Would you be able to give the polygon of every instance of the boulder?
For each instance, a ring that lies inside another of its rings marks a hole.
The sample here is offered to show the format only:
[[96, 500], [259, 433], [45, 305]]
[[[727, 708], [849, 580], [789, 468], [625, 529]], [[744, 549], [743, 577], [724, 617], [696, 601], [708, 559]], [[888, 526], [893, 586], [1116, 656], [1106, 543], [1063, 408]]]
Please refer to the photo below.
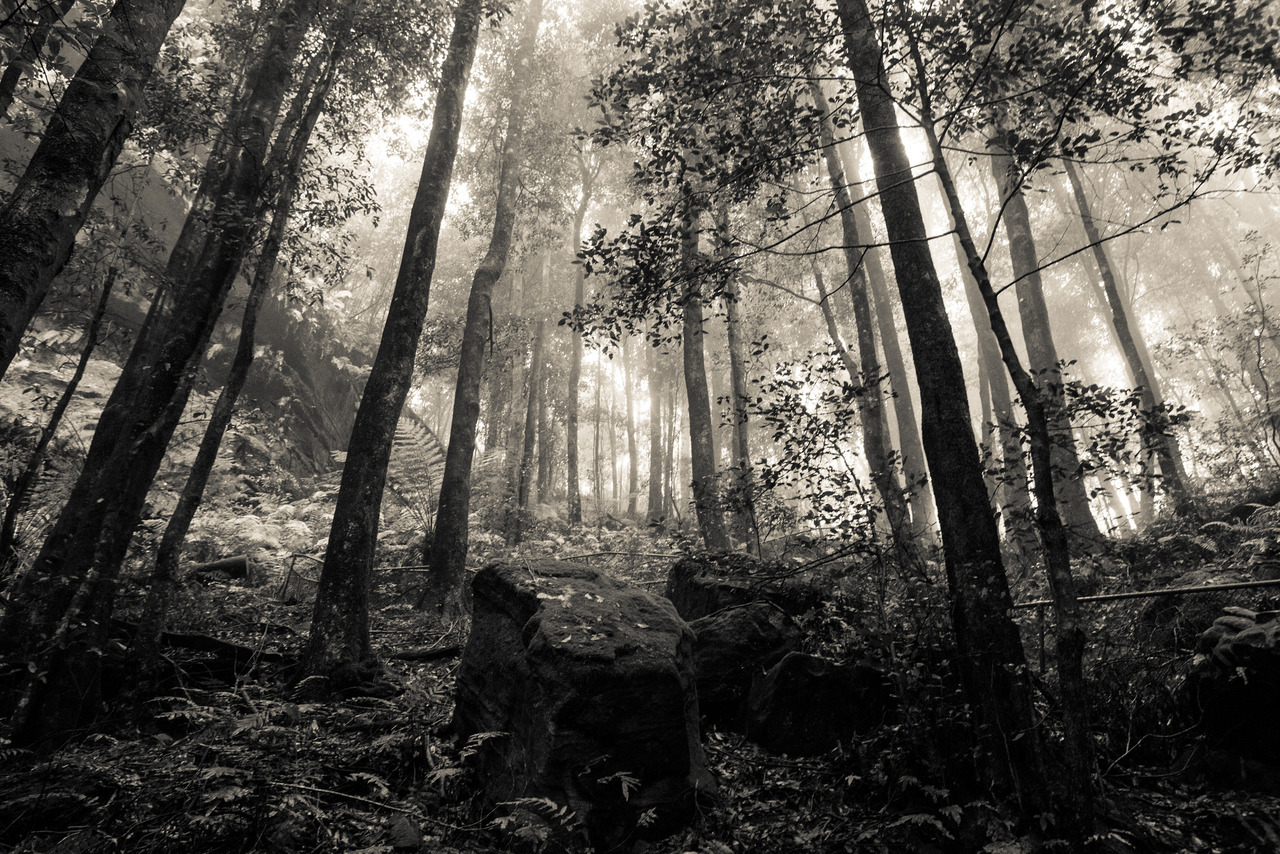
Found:
[[820, 604], [829, 597], [832, 589], [832, 580], [816, 572], [794, 573], [779, 564], [770, 564], [741, 553], [691, 555], [678, 561], [670, 571], [664, 593], [674, 604], [679, 615], [686, 620], [693, 620], [713, 614], [725, 608], [756, 602], [770, 602], [790, 616], [798, 616]]
[[700, 712], [707, 721], [730, 728], [740, 728], [744, 721], [745, 701], [754, 677], [768, 671], [788, 653], [798, 650], [804, 637], [802, 631], [788, 615], [767, 602], [756, 602], [724, 609], [689, 623], [697, 636], [694, 653]]
[[791, 652], [767, 673], [759, 676], [752, 685], [748, 699], [746, 736], [771, 752], [800, 756], [818, 755], [831, 750], [842, 740], [879, 725], [894, 705], [893, 689], [884, 673], [871, 664], [842, 665], [812, 655]]
[[1256, 612], [1240, 607], [1230, 607], [1202, 634], [1197, 645], [1197, 662], [1185, 682], [1185, 694], [1192, 708], [1191, 714], [1214, 745], [1236, 752], [1244, 759], [1280, 764], [1280, 730], [1275, 725], [1276, 708], [1280, 708], [1280, 620], [1276, 611]]
[[487, 798], [495, 802], [544, 797], [574, 810], [598, 850], [617, 850], [634, 838], [659, 838], [691, 819], [715, 789], [699, 739], [699, 717], [693, 665], [694, 634], [664, 598], [622, 584], [585, 565], [547, 561], [489, 565], [473, 579], [473, 626], [458, 672], [454, 725], [460, 740], [486, 733], [472, 742]]

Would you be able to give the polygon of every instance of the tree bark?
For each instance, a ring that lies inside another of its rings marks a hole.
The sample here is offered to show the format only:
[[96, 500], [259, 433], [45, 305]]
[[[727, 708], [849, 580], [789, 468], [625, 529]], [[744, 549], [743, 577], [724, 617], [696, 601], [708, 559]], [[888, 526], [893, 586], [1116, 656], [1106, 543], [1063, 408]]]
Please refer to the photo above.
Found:
[[538, 442], [538, 424], [537, 419], [541, 398], [543, 350], [546, 324], [544, 320], [539, 320], [536, 325], [532, 345], [531, 362], [528, 380], [528, 391], [524, 425], [524, 435], [516, 486], [516, 508], [508, 538], [509, 545], [518, 545], [522, 540], [524, 518], [529, 509], [533, 482], [535, 455]]
[[[886, 276], [878, 247], [868, 246], [862, 249], [861, 258], [872, 295], [871, 303], [875, 311], [881, 346], [889, 376], [899, 437], [900, 465], [908, 492], [907, 501], [911, 511], [913, 531], [933, 538], [937, 520], [932, 493], [928, 486], [927, 468], [917, 415], [905, 361], [901, 348]], [[871, 240], [873, 232], [860, 184], [856, 155], [846, 143], [839, 147], [851, 208], [858, 233]]]
[[1044, 403], [1053, 438], [1052, 455], [1056, 471], [1054, 480], [1058, 504], [1069, 532], [1076, 536], [1072, 547], [1081, 552], [1094, 552], [1098, 535], [1098, 526], [1091, 513], [1065, 400], [1064, 387], [1044, 293], [1039, 260], [1031, 228], [1030, 215], [1021, 187], [1021, 175], [1000, 140], [992, 140], [991, 166], [1002, 201], [1003, 222], [1008, 242], [1029, 368], [1045, 398]]
[[542, 14], [542, 0], [533, 0], [528, 7], [516, 59], [516, 86], [512, 94], [503, 146], [493, 229], [487, 252], [474, 274], [465, 321], [446, 462], [443, 474], [427, 592], [429, 606], [442, 614], [457, 615], [463, 610], [465, 560], [468, 549], [471, 479], [484, 351], [488, 335], [492, 289], [506, 265], [514, 232], [528, 94], [523, 84], [532, 58]]
[[537, 478], [535, 494], [537, 503], [547, 503], [552, 495], [555, 446], [555, 438], [551, 429], [551, 408], [550, 365], [546, 364], [544, 368], [542, 381], [539, 390], [539, 403], [537, 421], [538, 440], [537, 445]]
[[14, 741], [50, 745], [98, 711], [100, 667], [120, 564], [143, 510], [146, 494], [186, 404], [199, 363], [250, 240], [255, 220], [244, 213], [256, 209], [265, 190], [268, 146], [304, 34], [322, 0], [295, 0], [280, 13], [255, 67], [239, 125], [229, 135], [235, 142], [220, 176], [214, 220], [221, 227], [211, 232], [194, 268], [171, 257], [167, 274], [171, 288], [153, 302], [139, 337], [103, 411], [81, 474], [21, 590], [16, 592], [0, 634], [15, 641], [30, 661], [30, 675], [14, 714]]
[[113, 168], [133, 126], [162, 43], [186, 0], [118, 0], [92, 50], [68, 87], [24, 173], [0, 213], [0, 378], [16, 355], [26, 328], [39, 308], [52, 281], [65, 265], [97, 194]]
[[[750, 554], [759, 555], [760, 546], [754, 508], [754, 485], [750, 457], [749, 434], [749, 401], [741, 326], [738, 280], [734, 270], [730, 267], [724, 287], [726, 344], [729, 360], [731, 441], [730, 456], [733, 478], [733, 511], [735, 523]], [[717, 231], [720, 237], [720, 251], [722, 263], [728, 264], [731, 257], [729, 234], [728, 210], [722, 207], [717, 213]]]
[[1067, 530], [1058, 513], [1052, 453], [1052, 432], [1041, 389], [1021, 364], [983, 261], [970, 234], [967, 219], [936, 132], [928, 88], [926, 68], [917, 43], [908, 45], [915, 64], [922, 127], [953, 224], [983, 301], [1005, 365], [1026, 411], [1037, 527], [1042, 541], [1048, 582], [1054, 604], [1057, 666], [1064, 733], [1060, 781], [1052, 760], [1042, 753], [1036, 760], [1044, 772], [1042, 802], [1036, 811], [1044, 818], [1052, 818], [1073, 850], [1083, 850], [1094, 824], [1092, 783], [1093, 753], [1087, 710], [1087, 691], [1082, 664], [1085, 640], [1071, 569]]
[[624, 373], [624, 383], [626, 414], [626, 428], [628, 455], [628, 494], [626, 513], [629, 518], [636, 519], [638, 503], [639, 477], [639, 466], [635, 400], [633, 360], [632, 348], [624, 342], [622, 354]]
[[[570, 526], [582, 525], [582, 516], [579, 465], [579, 431], [580, 390], [583, 354], [583, 334], [575, 327], [572, 331], [571, 356], [568, 380], [568, 398], [566, 403], [567, 521]], [[585, 298], [585, 269], [576, 259], [582, 230], [592, 190], [594, 175], [583, 153], [579, 152], [578, 159], [581, 188], [578, 204], [575, 208], [570, 243], [571, 255], [576, 258], [573, 265], [574, 307], [575, 312], [581, 309]]]
[[132, 694], [144, 699], [153, 687], [161, 637], [178, 567], [181, 548], [200, 504], [223, 440], [254, 359], [256, 327], [260, 308], [273, 281], [311, 137], [332, 87], [341, 50], [341, 45], [319, 54], [323, 60], [323, 76], [318, 80], [303, 81], [278, 135], [272, 160], [281, 184], [271, 217], [271, 224], [257, 260], [243, 311], [237, 347], [223, 388], [211, 412], [188, 477], [160, 542], [141, 619], [132, 643], [130, 665], [136, 678], [130, 681]]
[[[1149, 371], [1141, 356], [1138, 341], [1140, 332], [1131, 325], [1125, 301], [1121, 297], [1116, 276], [1098, 230], [1076, 166], [1070, 160], [1062, 160], [1077, 205], [1086, 236], [1098, 267], [1111, 313], [1113, 326], [1120, 341], [1123, 355], [1140, 393], [1143, 406], [1148, 412], [1158, 415], [1166, 405], [1156, 377]], [[1176, 437], [1162, 428], [1146, 432], [1148, 448], [1160, 465], [1163, 488], [1169, 493], [1175, 514], [1192, 516], [1196, 511], [1187, 489], [1185, 473]]]
[[648, 374], [649, 420], [649, 477], [646, 515], [649, 522], [656, 522], [664, 516], [664, 504], [663, 473], [665, 469], [663, 435], [662, 378], [657, 347], [644, 342]]
[[983, 756], [980, 767], [985, 776], [1019, 797], [1026, 812], [1041, 813], [1048, 807], [1041, 736], [1025, 672], [1026, 662], [1017, 628], [1008, 617], [1012, 601], [1003, 568], [995, 519], [990, 509], [970, 417], [964, 377], [932, 258], [911, 170], [898, 128], [893, 99], [884, 87], [887, 77], [865, 0], [838, 0], [849, 66], [852, 71], [874, 167], [921, 393], [923, 441], [941, 526], [953, 624], [960, 655], [959, 670], [973, 712]]
[[681, 242], [681, 271], [684, 282], [682, 298], [683, 320], [681, 335], [691, 454], [693, 496], [699, 530], [707, 550], [718, 552], [729, 550], [729, 542], [717, 496], [712, 421], [703, 350], [703, 310], [700, 281], [697, 220], [700, 210], [690, 189], [686, 186], [682, 203]]
[[[853, 307], [861, 373], [850, 373], [850, 381], [863, 389], [857, 401], [863, 428], [863, 448], [872, 479], [883, 504], [889, 528], [896, 543], [904, 545], [912, 539], [906, 527], [907, 508], [896, 472], [890, 460], [890, 448], [886, 439], [887, 423], [884, 414], [880, 361], [876, 351], [874, 325], [865, 270], [859, 248], [863, 244], [853, 213], [853, 206], [843, 168], [836, 151], [835, 141], [825, 95], [817, 81], [810, 79], [810, 94], [819, 113], [820, 138], [829, 179], [840, 218], [850, 300]], [[826, 304], [826, 294], [819, 294], [822, 301]]]
[[0, 118], [5, 118], [14, 102], [17, 88], [24, 74], [24, 67], [36, 63], [56, 25], [64, 18], [74, 4], [76, 0], [49, 0], [38, 7], [30, 31], [23, 40], [19, 52], [10, 62], [0, 79]]
[[353, 425], [312, 616], [311, 629], [299, 671], [302, 676], [323, 678], [331, 688], [366, 679], [379, 669], [370, 641], [368, 618], [368, 590], [376, 548], [382, 498], [394, 437], [411, 381], [413, 365], [430, 297], [430, 289], [463, 117], [463, 107], [483, 12], [480, 0], [464, 0], [455, 9], [451, 39], [441, 72], [430, 135], [386, 322]]

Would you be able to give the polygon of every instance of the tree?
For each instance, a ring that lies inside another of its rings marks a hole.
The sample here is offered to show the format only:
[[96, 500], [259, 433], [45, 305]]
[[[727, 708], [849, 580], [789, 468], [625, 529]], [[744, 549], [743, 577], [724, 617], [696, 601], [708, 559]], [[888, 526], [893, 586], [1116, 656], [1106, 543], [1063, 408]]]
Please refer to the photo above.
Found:
[[[885, 87], [887, 77], [873, 23], [864, 0], [837, 0], [847, 60], [852, 73], [873, 163], [921, 394], [923, 439], [941, 530], [954, 629], [961, 657], [960, 670], [983, 750], [982, 770], [1008, 792], [1018, 792], [1024, 809], [1036, 815], [1050, 808], [1042, 740], [1025, 675], [1026, 663], [1018, 631], [1008, 616], [1012, 603], [971, 424], [963, 374], [928, 243], [914, 182], [903, 178], [912, 172], [899, 132], [893, 99]], [[1019, 733], [1022, 737], [1011, 741], [1006, 734]]]
[[145, 696], [150, 691], [169, 602], [176, 577], [181, 549], [203, 496], [223, 440], [254, 361], [259, 310], [272, 285], [301, 178], [310, 140], [335, 80], [337, 67], [342, 55], [342, 46], [332, 44], [317, 52], [294, 97], [293, 105], [283, 121], [270, 159], [281, 184], [270, 214], [271, 223], [258, 256], [243, 310], [236, 351], [222, 389], [214, 405], [186, 481], [161, 538], [143, 612], [134, 640], [130, 665], [138, 676], [131, 688], [137, 697]]
[[7, 648], [29, 661], [28, 676], [14, 713], [14, 742], [50, 746], [99, 709], [101, 664], [120, 565], [143, 510], [146, 495], [190, 395], [196, 369], [248, 245], [255, 220], [242, 214], [258, 205], [267, 183], [266, 163], [273, 130], [305, 32], [318, 13], [321, 0], [291, 0], [274, 19], [231, 134], [235, 141], [218, 172], [219, 191], [210, 221], [220, 227], [202, 232], [201, 251], [184, 250], [181, 236], [168, 264], [169, 289], [154, 301], [126, 365], [102, 413], [81, 474], [32, 567], [19, 580], [1, 626]]
[[[1162, 416], [1166, 408], [1156, 377], [1149, 371], [1139, 352], [1137, 339], [1118, 287], [1116, 277], [1095, 221], [1076, 166], [1069, 160], [1064, 159], [1063, 164], [1094, 259], [1098, 266], [1113, 327], [1120, 342], [1123, 356], [1141, 395], [1144, 408], [1157, 417]], [[1194, 513], [1185, 483], [1186, 477], [1176, 439], [1160, 424], [1145, 433], [1144, 440], [1160, 466], [1162, 487], [1169, 493], [1177, 513]]]
[[[582, 521], [578, 434], [580, 389], [583, 353], [583, 332], [575, 325], [571, 330], [571, 359], [568, 378], [568, 394], [566, 420], [567, 490], [567, 520], [570, 525], [580, 525]], [[576, 155], [581, 189], [574, 211], [569, 240], [571, 253], [576, 255], [582, 238], [582, 229], [601, 161], [592, 157], [581, 147]], [[574, 311], [580, 311], [584, 303], [585, 293], [585, 271], [581, 264], [573, 263]]]
[[699, 530], [708, 551], [728, 551], [729, 543], [716, 487], [716, 465], [712, 436], [713, 430], [703, 350], [703, 298], [699, 273], [700, 260], [698, 248], [699, 234], [697, 225], [701, 210], [694, 188], [686, 184], [682, 189], [680, 248], [682, 283], [682, 363], [686, 389], [691, 453], [693, 498]]
[[[860, 370], [850, 373], [850, 380], [865, 391], [857, 397], [862, 420], [864, 451], [873, 481], [881, 497], [890, 529], [899, 545], [905, 545], [908, 535], [906, 526], [907, 510], [886, 437], [887, 427], [883, 412], [880, 362], [875, 346], [873, 313], [865, 268], [858, 248], [865, 242], [859, 233], [841, 162], [838, 154], [824, 93], [815, 78], [810, 81], [810, 93], [819, 115], [820, 140], [831, 188], [839, 214], [847, 273], [846, 283], [854, 311]], [[827, 295], [820, 293], [820, 298], [825, 304]]]
[[1031, 228], [1030, 216], [1022, 190], [1023, 177], [998, 138], [993, 141], [992, 170], [1002, 198], [1002, 220], [1008, 241], [1029, 367], [1044, 395], [1047, 416], [1051, 421], [1057, 502], [1064, 515], [1063, 520], [1083, 551], [1091, 551], [1098, 534], [1097, 524], [1089, 511], [1089, 503], [1065, 401], [1065, 393], [1039, 267], [1040, 262]]
[[462, 610], [461, 597], [469, 535], [471, 478], [484, 350], [488, 335], [492, 289], [507, 263], [515, 224], [525, 121], [530, 106], [525, 85], [528, 68], [532, 60], [542, 13], [542, 0], [530, 0], [514, 64], [516, 72], [504, 136], [492, 232], [486, 254], [475, 271], [467, 307], [446, 462], [430, 561], [430, 579], [422, 603], [443, 614], [457, 614]]
[[478, 0], [465, 0], [455, 8], [452, 34], [438, 84], [432, 125], [387, 319], [352, 431], [347, 461], [344, 467], [301, 671], [306, 678], [317, 678], [331, 688], [366, 680], [380, 669], [370, 643], [368, 617], [368, 591], [376, 547], [381, 503], [394, 435], [410, 385], [414, 361], [430, 297], [430, 287], [437, 256], [440, 229], [448, 197], [461, 128], [465, 96], [478, 40], [483, 4]]
[[132, 131], [146, 86], [165, 37], [186, 0], [117, 0], [102, 33], [66, 91], [21, 179], [0, 212], [0, 377], [17, 354], [25, 328], [39, 308], [53, 280], [66, 264], [92, 205]]

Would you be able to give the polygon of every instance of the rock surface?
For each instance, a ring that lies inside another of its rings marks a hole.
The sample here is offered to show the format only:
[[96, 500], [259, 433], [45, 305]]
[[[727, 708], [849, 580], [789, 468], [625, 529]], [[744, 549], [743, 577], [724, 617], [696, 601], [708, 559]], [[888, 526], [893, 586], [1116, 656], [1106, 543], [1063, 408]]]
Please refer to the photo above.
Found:
[[878, 725], [894, 704], [891, 688], [883, 673], [869, 664], [842, 665], [808, 654], [793, 652], [785, 656], [777, 665], [754, 681], [748, 699], [747, 737], [771, 752], [800, 756], [818, 755], [832, 749], [842, 740]]
[[1186, 681], [1187, 698], [1193, 706], [1192, 713], [1210, 739], [1248, 759], [1280, 764], [1280, 730], [1275, 724], [1277, 710], [1280, 706], [1280, 611], [1255, 612], [1233, 605], [1200, 636], [1196, 651], [1201, 656]]
[[505, 733], [483, 739], [476, 758], [487, 795], [494, 803], [529, 797], [548, 798], [573, 808], [597, 850], [614, 850], [633, 837], [662, 836], [692, 818], [700, 800], [715, 793], [701, 745], [693, 663], [694, 635], [667, 600], [624, 585], [587, 566], [547, 560], [530, 564], [495, 564], [475, 576], [473, 628], [457, 676], [455, 726], [461, 740], [480, 733]]
[[753, 678], [768, 671], [788, 653], [798, 650], [803, 639], [803, 632], [789, 616], [766, 601], [727, 608], [689, 623], [697, 637], [694, 654], [700, 711], [707, 721], [729, 728], [741, 728], [745, 718], [745, 703]]
[[664, 595], [672, 601], [681, 618], [692, 621], [713, 614], [725, 608], [756, 602], [770, 602], [790, 616], [797, 616], [820, 604], [830, 593], [829, 579], [817, 577], [815, 573], [789, 574], [783, 566], [765, 563], [744, 554], [727, 553], [715, 555], [699, 555], [686, 557], [677, 562], [670, 571]]

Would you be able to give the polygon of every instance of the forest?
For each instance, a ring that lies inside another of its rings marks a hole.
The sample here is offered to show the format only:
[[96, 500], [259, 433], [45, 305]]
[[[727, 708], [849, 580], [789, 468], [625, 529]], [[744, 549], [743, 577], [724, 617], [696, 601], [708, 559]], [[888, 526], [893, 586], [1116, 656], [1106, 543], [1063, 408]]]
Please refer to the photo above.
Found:
[[0, 0], [0, 852], [649, 852], [1251, 852], [1280, 846], [1280, 331], [1280, 248], [1280, 2], [1259, 0]]

